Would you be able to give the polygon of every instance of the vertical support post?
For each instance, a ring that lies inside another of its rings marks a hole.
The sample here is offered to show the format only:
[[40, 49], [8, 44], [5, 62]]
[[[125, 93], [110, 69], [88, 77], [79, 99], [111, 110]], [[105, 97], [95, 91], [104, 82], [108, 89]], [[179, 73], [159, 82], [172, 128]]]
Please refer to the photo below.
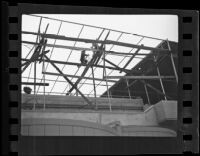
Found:
[[96, 88], [95, 84], [94, 73], [93, 66], [91, 67], [92, 71], [93, 81], [94, 90], [95, 104], [95, 109], [97, 109], [96, 95]]
[[148, 103], [150, 105], [151, 105], [149, 96], [147, 88], [146, 83], [144, 83], [145, 92], [147, 97]]
[[[44, 82], [43, 91], [43, 103], [44, 101], [43, 110], [47, 109], [46, 108], [46, 104], [45, 101], [46, 103], [45, 94], [45, 73], [43, 76], [43, 84]], [[45, 72], [45, 66], [44, 55], [43, 58], [43, 72]]]
[[176, 81], [178, 85], [178, 77], [175, 65], [172, 53], [170, 55], [173, 68], [176, 80]]
[[[78, 91], [76, 89], [76, 96], [78, 96]], [[78, 85], [77, 83], [77, 87], [78, 89]]]
[[167, 42], [168, 48], [170, 52], [170, 56], [173, 68], [176, 80], [176, 81], [178, 85], [178, 76], [175, 65], [173, 55], [171, 51], [171, 48], [168, 40], [167, 38]]
[[129, 99], [131, 99], [131, 95], [130, 90], [128, 86], [129, 86], [129, 83], [126, 77], [127, 90], [128, 88]]
[[157, 64], [157, 60], [155, 56], [154, 55], [154, 60], [156, 64], [156, 67], [158, 75], [160, 78], [159, 78], [162, 90], [162, 92], [164, 93], [164, 97], [166, 101], [167, 99], [166, 94], [162, 80], [160, 73], [160, 72], [159, 68]]
[[105, 51], [103, 51], [103, 77], [105, 77]]
[[109, 90], [108, 86], [107, 77], [105, 66], [105, 51], [103, 52], [104, 54], [104, 72], [103, 73], [106, 79], [106, 83], [107, 91], [109, 102], [109, 107], [110, 111], [112, 111], [110, 97]]
[[36, 84], [35, 86], [36, 82], [36, 60], [34, 63], [34, 103], [33, 110], [35, 110], [36, 100]]

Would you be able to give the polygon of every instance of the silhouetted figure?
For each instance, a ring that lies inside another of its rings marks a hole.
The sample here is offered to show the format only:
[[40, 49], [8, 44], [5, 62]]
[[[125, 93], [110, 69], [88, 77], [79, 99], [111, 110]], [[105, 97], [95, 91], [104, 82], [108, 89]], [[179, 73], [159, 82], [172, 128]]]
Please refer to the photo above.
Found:
[[88, 61], [87, 61], [86, 57], [89, 56], [89, 55], [85, 53], [85, 51], [84, 49], [81, 53], [81, 57], [80, 60], [82, 64], [87, 64]]

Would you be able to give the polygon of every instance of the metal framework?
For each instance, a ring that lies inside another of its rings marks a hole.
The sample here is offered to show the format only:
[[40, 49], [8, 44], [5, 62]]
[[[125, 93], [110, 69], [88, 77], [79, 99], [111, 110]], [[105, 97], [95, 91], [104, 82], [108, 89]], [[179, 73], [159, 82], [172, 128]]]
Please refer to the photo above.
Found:
[[[110, 100], [111, 96], [112, 96], [108, 88], [112, 86], [108, 83], [116, 84], [120, 82], [119, 80], [126, 80], [128, 95], [131, 100], [131, 96], [132, 98], [130, 87], [134, 85], [136, 82], [140, 81], [144, 86], [145, 91], [149, 104], [151, 104], [148, 91], [148, 87], [155, 91], [157, 93], [164, 96], [166, 100], [171, 98], [166, 94], [163, 82], [166, 79], [175, 79], [178, 84], [178, 77], [174, 61], [174, 54], [172, 54], [170, 45], [168, 40], [164, 40], [120, 31], [99, 27], [66, 21], [45, 17], [34, 15], [28, 15], [31, 16], [40, 18], [39, 27], [37, 32], [22, 31], [22, 35], [29, 35], [36, 36], [36, 42], [28, 41], [22, 41], [22, 44], [26, 45], [27, 44], [33, 45], [33, 47], [25, 58], [22, 58], [22, 74], [27, 70], [30, 65], [32, 69], [32, 64], [34, 64], [34, 77], [30, 79], [30, 71], [29, 73], [28, 80], [33, 78], [33, 82], [22, 82], [22, 85], [33, 85], [34, 89], [35, 101], [37, 93], [40, 93], [39, 87], [43, 85], [44, 105], [45, 110], [45, 95], [53, 93], [52, 91], [54, 87], [57, 82], [61, 82], [58, 78], [61, 77], [66, 81], [61, 81], [66, 82], [67, 86], [61, 94], [71, 95], [74, 89], [76, 91], [75, 95], [80, 95], [86, 102], [89, 106], [95, 105], [95, 108], [98, 109], [98, 105], [96, 102], [97, 94], [97, 86], [106, 86], [107, 90], [106, 91], [109, 102], [109, 110], [112, 111], [112, 105]], [[150, 59], [146, 56], [151, 56], [155, 63], [155, 66], [149, 68], [149, 70], [145, 73], [141, 73], [141, 71], [136, 71], [132, 69], [127, 68], [135, 58], [140, 58], [140, 56], [145, 56], [140, 60]], [[161, 75], [159, 68], [159, 63], [155, 57], [159, 55], [166, 56], [170, 56], [174, 73], [174, 75]], [[63, 24], [64, 23], [69, 23], [79, 25], [82, 27], [77, 37], [70, 37], [59, 35], [60, 30]], [[77, 54], [84, 50], [92, 52], [93, 55], [90, 61], [86, 64], [69, 61], [70, 56], [75, 53]], [[47, 24], [44, 32], [42, 33], [40, 28], [44, 19], [59, 21], [60, 23], [59, 28], [56, 34], [51, 34], [47, 33], [48, 31], [49, 24]], [[80, 38], [81, 34], [85, 27], [90, 27], [102, 30], [96, 39]], [[55, 54], [54, 48], [60, 48], [64, 50], [71, 50], [66, 61], [61, 61], [50, 59], [54, 51]], [[152, 39], [159, 41], [161, 46], [162, 42], [167, 42], [167, 48], [153, 47], [147, 46], [140, 44], [145, 38]], [[122, 36], [128, 34], [139, 37], [138, 43], [132, 44], [119, 41]], [[76, 75], [79, 71], [79, 67], [76, 71], [74, 75], [67, 73], [62, 72], [66, 66], [76, 66], [84, 68], [80, 75]], [[98, 47], [108, 46], [111, 45], [109, 50], [76, 46], [77, 43], [94, 44], [102, 44]], [[54, 83], [49, 93], [46, 91], [45, 87], [49, 86], [49, 79], [44, 76], [46, 75], [57, 76], [56, 80], [50, 80], [54, 82]], [[146, 80], [159, 80], [162, 90], [161, 91], [145, 81]], [[85, 94], [81, 91], [81, 87], [86, 84], [93, 85], [93, 90]], [[114, 51], [111, 49], [115, 46], [119, 46], [128, 48], [132, 49], [128, 52], [124, 52]], [[123, 58], [118, 64], [108, 59], [109, 54], [111, 56], [119, 56]], [[72, 41], [74, 42], [73, 46], [67, 45], [62, 45], [56, 44], [56, 40], [67, 41]], [[42, 78], [37, 78], [37, 65], [41, 63], [42, 61]], [[111, 32], [118, 32], [119, 34], [117, 40], [108, 39]], [[102, 78], [95, 77], [95, 69], [103, 69]], [[93, 103], [87, 98], [86, 94], [90, 95], [93, 91], [94, 92], [93, 96], [95, 97], [95, 103]], [[49, 63], [58, 73], [52, 72], [47, 72]], [[125, 74], [122, 76], [110, 75], [113, 71], [117, 71]], [[157, 75], [153, 75], [147, 76], [146, 74], [156, 68]], [[120, 65], [126, 58], [128, 58], [122, 68]], [[48, 43], [48, 40], [54, 39], [54, 44]], [[146, 50], [151, 52], [145, 53], [141, 53], [141, 50]], [[85, 75], [88, 73], [90, 68], [92, 73], [88, 76]], [[102, 33], [107, 33], [103, 40], [102, 38]], [[31, 57], [29, 59], [28, 57], [31, 53], [34, 48], [34, 51]], [[129, 79], [134, 79], [133, 83], [129, 83]], [[92, 80], [92, 83], [87, 83], [86, 80]], [[63, 65], [62, 69], [57, 65]], [[51, 53], [48, 48], [52, 47]], [[77, 81], [73, 81], [74, 78], [77, 78]], [[107, 73], [107, 70], [111, 70], [111, 72]], [[68, 85], [71, 87], [67, 91]], [[38, 86], [38, 90], [36, 92], [36, 86]], [[50, 53], [50, 57], [46, 56]], [[100, 81], [97, 85], [96, 81]], [[84, 83], [80, 81], [85, 80]], [[100, 84], [104, 82], [107, 84]], [[134, 53], [131, 51], [136, 50]], [[34, 109], [35, 109], [35, 104], [38, 102], [35, 102]], [[38, 79], [41, 82], [37, 82]], [[132, 75], [125, 75], [130, 74]], [[136, 75], [133, 74], [140, 74]]]

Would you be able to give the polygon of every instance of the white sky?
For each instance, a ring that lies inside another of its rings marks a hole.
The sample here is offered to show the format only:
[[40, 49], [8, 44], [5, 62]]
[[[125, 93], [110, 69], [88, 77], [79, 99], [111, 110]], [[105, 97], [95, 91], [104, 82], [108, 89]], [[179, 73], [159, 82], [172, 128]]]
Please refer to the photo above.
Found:
[[[74, 22], [112, 29], [118, 30], [135, 34], [143, 35], [178, 42], [178, 17], [170, 15], [60, 15], [40, 15], [39, 16], [49, 17]], [[69, 58], [69, 54], [71, 50], [69, 49], [54, 48], [51, 57], [52, 60], [57, 60], [66, 62], [68, 57], [68, 62], [73, 62], [80, 63], [80, 51], [73, 50]], [[45, 88], [46, 92], [54, 92], [67, 93], [65, 92], [71, 88], [65, 81], [62, 77], [47, 75], [45, 77], [46, 79], [55, 80], [57, 79], [64, 82], [56, 82], [54, 87], [54, 81], [45, 81], [51, 85]], [[22, 20], [22, 31], [38, 32], [39, 20], [41, 18], [28, 15], [23, 15]], [[78, 37], [78, 36], [82, 27], [83, 26], [70, 23], [62, 22], [62, 25], [60, 29], [59, 35], [63, 35], [69, 37]], [[50, 23], [46, 34], [57, 34], [60, 25], [59, 21], [52, 20], [43, 18], [41, 26], [41, 32], [44, 32], [47, 24]], [[79, 37], [82, 38], [97, 39], [102, 30], [103, 29], [87, 27], [85, 26]], [[142, 37], [132, 35], [128, 34], [123, 34], [119, 40], [121, 42], [136, 44], [140, 41]], [[106, 58], [112, 62], [119, 65], [121, 68], [125, 65], [129, 58], [125, 58], [124, 60], [122, 56], [107, 55]], [[92, 44], [88, 44], [79, 42], [76, 43], [71, 41], [56, 40], [56, 45], [74, 46], [74, 43], [78, 47], [90, 48]], [[63, 69], [64, 74], [74, 75], [78, 69], [77, 66], [65, 66], [57, 64], [58, 68]], [[22, 75], [22, 82], [33, 82], [33, 79], [24, 78], [29, 76], [30, 71], [30, 77], [33, 78], [33, 66], [30, 65]], [[145, 38], [138, 44], [143, 44], [150, 47], [155, 47], [161, 42], [158, 40]], [[110, 50], [112, 47], [112, 51], [121, 52], [130, 52], [131, 48], [127, 48], [127, 47], [107, 45], [105, 50]], [[84, 84], [79, 90], [85, 94], [93, 94], [93, 85]], [[22, 44], [22, 58], [25, 58], [32, 47], [33, 46], [29, 44]], [[116, 41], [121, 34], [118, 32], [111, 31], [107, 39]], [[22, 41], [29, 41], [36, 42], [36, 35], [22, 35]], [[142, 56], [140, 54], [141, 59], [137, 58], [133, 59], [126, 69], [131, 69], [138, 63], [142, 60]], [[43, 78], [42, 69], [42, 63], [37, 65], [37, 78]], [[118, 75], [124, 75], [123, 71], [121, 74], [117, 71], [113, 71], [106, 69], [107, 75], [113, 76]], [[106, 86], [99, 86], [96, 88], [98, 96], [107, 90]], [[102, 78], [102, 69], [98, 68], [95, 71], [95, 78]], [[49, 63], [47, 70], [47, 72], [58, 73]], [[99, 40], [103, 40], [108, 32], [106, 29]], [[82, 66], [76, 74], [80, 76], [84, 69]], [[55, 40], [53, 39], [48, 39], [48, 44], [54, 44]], [[87, 77], [91, 77], [91, 69], [84, 75]], [[82, 80], [81, 83], [92, 83], [92, 80]], [[37, 88], [38, 92], [43, 92], [43, 87]], [[141, 50], [139, 53], [149, 53], [149, 51]], [[130, 53], [134, 53], [137, 49], [133, 49]], [[53, 50], [49, 47], [46, 47], [46, 50]], [[72, 81], [75, 82], [78, 78], [73, 78]], [[114, 83], [109, 82], [109, 85], [113, 85]], [[50, 58], [50, 53], [46, 55]], [[101, 84], [105, 85], [107, 83], [103, 82]], [[96, 80], [96, 84], [100, 83]], [[29, 87], [33, 89], [33, 85]], [[103, 65], [102, 64], [101, 60], [99, 64]], [[112, 66], [110, 65], [106, 63], [107, 66]], [[33, 54], [31, 53], [28, 58]], [[41, 82], [38, 79], [37, 82]], [[75, 93], [75, 89], [74, 91], [71, 93]], [[87, 53], [91, 54], [90, 52]]]

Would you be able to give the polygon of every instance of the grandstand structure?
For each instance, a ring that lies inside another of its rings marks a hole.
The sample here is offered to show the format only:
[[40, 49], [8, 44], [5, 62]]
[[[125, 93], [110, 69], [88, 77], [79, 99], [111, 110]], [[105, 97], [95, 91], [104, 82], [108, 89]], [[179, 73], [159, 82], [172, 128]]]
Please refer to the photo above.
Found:
[[[32, 22], [22, 29], [22, 36], [21, 47], [22, 51], [21, 68], [21, 90], [22, 96], [21, 111], [21, 134], [31, 136], [137, 136], [172, 137], [176, 136], [177, 108], [177, 88], [178, 82], [177, 65], [178, 49], [177, 43], [165, 39], [165, 40], [107, 28], [100, 27], [37, 15], [23, 15], [22, 24], [24, 19], [28, 19]], [[83, 51], [87, 53], [87, 62], [85, 63], [80, 60]], [[34, 23], [37, 27], [32, 26]]]

